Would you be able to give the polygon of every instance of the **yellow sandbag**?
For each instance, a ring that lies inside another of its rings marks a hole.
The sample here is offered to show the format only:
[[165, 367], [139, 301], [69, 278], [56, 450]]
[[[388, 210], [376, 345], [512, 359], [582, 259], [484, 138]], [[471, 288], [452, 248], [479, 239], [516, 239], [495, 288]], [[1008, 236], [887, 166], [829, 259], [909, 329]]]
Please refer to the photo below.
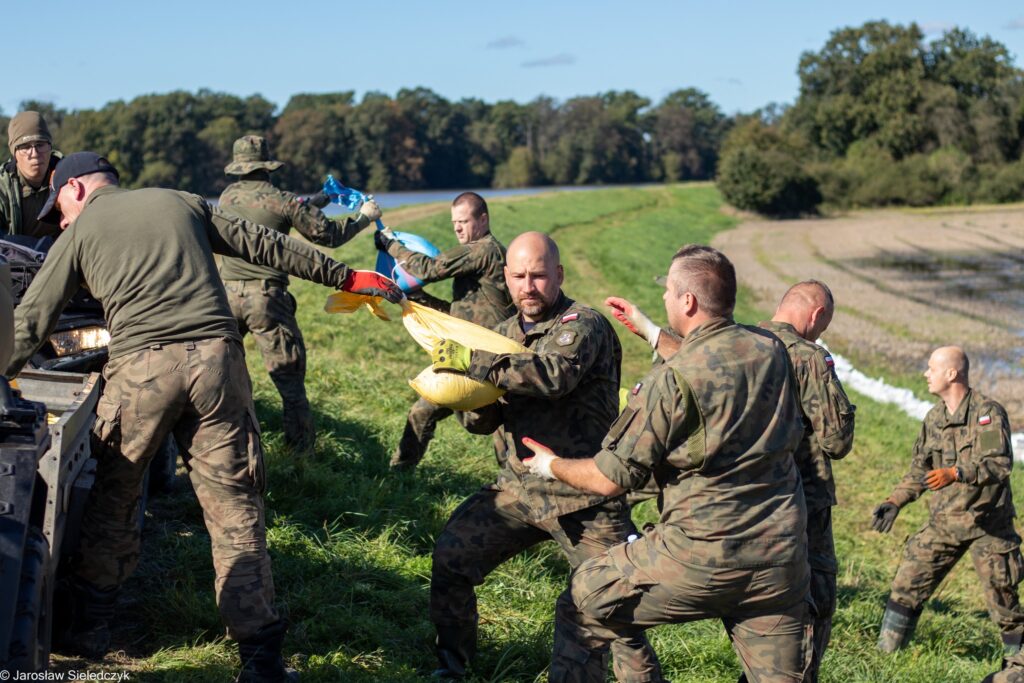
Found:
[[324, 309], [327, 313], [340, 313], [349, 314], [365, 306], [374, 315], [384, 321], [390, 321], [390, 316], [379, 306], [384, 298], [347, 292], [338, 292], [328, 296]]
[[[403, 323], [410, 334], [424, 350], [430, 352], [441, 339], [451, 339], [470, 348], [484, 350], [495, 353], [514, 353], [531, 352], [528, 348], [502, 335], [470, 322], [462, 320], [406, 299], [403, 303]], [[481, 382], [457, 373], [437, 373], [429, 366], [409, 383], [420, 396], [435, 404], [455, 410], [472, 410], [491, 404], [504, 394], [503, 390], [488, 382]]]

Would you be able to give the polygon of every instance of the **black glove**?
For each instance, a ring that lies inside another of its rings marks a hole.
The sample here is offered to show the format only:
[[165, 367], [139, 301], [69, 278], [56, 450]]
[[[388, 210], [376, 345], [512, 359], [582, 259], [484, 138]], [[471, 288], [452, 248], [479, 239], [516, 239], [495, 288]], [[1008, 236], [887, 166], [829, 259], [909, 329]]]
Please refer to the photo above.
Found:
[[879, 533], [888, 533], [891, 529], [896, 518], [899, 513], [899, 507], [888, 500], [877, 506], [873, 513], [872, 528]]
[[322, 209], [330, 203], [330, 196], [322, 191], [312, 195], [307, 199], [307, 203]]
[[393, 233], [389, 228], [374, 231], [374, 244], [379, 251], [387, 252], [390, 244], [395, 238]]

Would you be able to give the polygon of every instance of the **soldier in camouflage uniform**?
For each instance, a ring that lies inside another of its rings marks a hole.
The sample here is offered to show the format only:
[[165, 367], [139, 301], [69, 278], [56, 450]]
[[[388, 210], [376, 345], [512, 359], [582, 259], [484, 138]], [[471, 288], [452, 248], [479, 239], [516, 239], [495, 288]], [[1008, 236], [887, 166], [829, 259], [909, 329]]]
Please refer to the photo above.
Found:
[[930, 521], [908, 540], [885, 610], [878, 643], [880, 649], [889, 653], [905, 646], [911, 638], [923, 606], [954, 565], [969, 550], [981, 581], [992, 620], [1001, 628], [1005, 655], [1010, 658], [1020, 651], [1024, 622], [1017, 591], [1024, 567], [1020, 550], [1020, 539], [1015, 530], [1010, 474], [1013, 462], [1009, 423], [1004, 407], [969, 387], [969, 360], [961, 348], [953, 346], [939, 348], [932, 353], [925, 374], [930, 392], [940, 399], [925, 418], [914, 448], [910, 471], [874, 513], [873, 528], [888, 533], [901, 507], [919, 498], [927, 488], [934, 492], [929, 501]]
[[794, 371], [804, 424], [804, 436], [795, 454], [802, 481], [808, 514], [808, 557], [811, 570], [811, 594], [816, 607], [814, 630], [814, 659], [810, 680], [816, 681], [821, 663], [830, 638], [832, 617], [836, 607], [836, 574], [838, 569], [833, 540], [831, 507], [837, 505], [831, 460], [846, 457], [853, 445], [855, 407], [850, 402], [835, 372], [832, 356], [815, 342], [828, 327], [834, 311], [834, 301], [830, 290], [822, 283], [812, 280], [796, 284], [786, 292], [771, 321], [762, 322], [759, 326], [775, 334], [785, 345]]
[[13, 293], [9, 266], [4, 258], [0, 256], [0, 367], [6, 368], [13, 351]]
[[[597, 312], [570, 299], [561, 292], [562, 271], [555, 242], [540, 233], [524, 233], [510, 243], [505, 277], [519, 314], [500, 324], [497, 331], [527, 346], [534, 353], [498, 354], [465, 348], [451, 341], [442, 341], [434, 350], [435, 369], [462, 372], [473, 378], [492, 382], [508, 392], [496, 403], [474, 412], [459, 413], [460, 422], [472, 433], [493, 434], [500, 472], [497, 482], [472, 495], [457, 508], [436, 541], [432, 565], [430, 614], [437, 631], [438, 677], [461, 678], [475, 650], [478, 615], [474, 590], [495, 567], [530, 547], [549, 539], [558, 543], [573, 567], [635, 533], [628, 506], [621, 495], [587, 494], [558, 482], [541, 481], [529, 475], [522, 460], [529, 453], [522, 444], [525, 437], [552, 440], [569, 457], [582, 457], [596, 450], [617, 412], [621, 348], [611, 325]], [[662, 681], [656, 656], [641, 633], [614, 642], [615, 672], [622, 681]]]
[[13, 117], [8, 125], [8, 144], [12, 157], [0, 167], [0, 234], [23, 235], [35, 238], [49, 237], [56, 239], [60, 234], [60, 213], [54, 212], [42, 219], [38, 215], [49, 195], [48, 179], [62, 155], [52, 148], [52, 138], [42, 114], [35, 111], [24, 111]]
[[679, 351], [635, 386], [627, 404], [593, 458], [563, 459], [546, 446], [527, 440], [536, 455], [527, 466], [541, 480], [556, 479], [585, 491], [612, 496], [642, 485], [653, 475], [659, 485], [660, 523], [646, 527], [642, 539], [619, 544], [576, 568], [569, 588], [557, 602], [554, 651], [549, 680], [604, 682], [610, 641], [615, 638], [637, 638], [650, 626], [715, 618], [723, 620], [749, 681], [804, 681], [809, 674], [812, 655], [804, 494], [793, 455], [804, 433], [786, 350], [776, 337], [760, 329], [736, 324], [731, 318], [736, 292], [735, 271], [724, 255], [708, 247], [687, 244], [674, 256], [664, 297], [670, 326], [683, 337]]
[[[295, 453], [304, 454], [312, 451], [315, 441], [315, 427], [305, 388], [306, 350], [296, 318], [296, 300], [288, 291], [288, 276], [278, 269], [253, 264], [243, 259], [227, 257], [222, 260], [220, 270], [228, 295], [228, 301], [242, 335], [251, 332], [264, 359], [264, 364], [282, 399], [282, 420], [285, 444]], [[379, 207], [372, 200], [363, 204], [357, 217], [336, 222], [326, 217], [319, 208], [328, 204], [329, 198], [321, 192], [306, 201], [273, 185], [269, 174], [283, 166], [282, 162], [270, 159], [268, 145], [263, 137], [249, 135], [236, 140], [233, 147], [233, 160], [225, 169], [226, 174], [240, 176], [239, 180], [227, 186], [219, 199], [219, 207], [228, 213], [287, 234], [293, 228], [313, 243], [332, 248], [344, 244], [381, 215]]]
[[67, 299], [84, 285], [104, 306], [110, 332], [109, 361], [104, 370], [105, 387], [97, 405], [92, 444], [98, 467], [82, 523], [82, 538], [71, 581], [74, 616], [68, 641], [74, 652], [100, 658], [108, 648], [117, 589], [137, 566], [140, 541], [137, 520], [143, 477], [154, 454], [171, 431], [184, 448], [183, 455], [211, 537], [217, 603], [229, 636], [238, 641], [243, 663], [241, 681], [293, 681], [280, 656], [286, 626], [276, 610], [265, 531], [262, 493], [265, 486], [263, 456], [240, 336], [214, 263], [213, 252], [244, 258], [313, 281], [347, 290], [399, 299], [402, 294], [390, 280], [348, 267], [281, 233], [211, 208], [201, 197], [165, 189], [123, 190], [117, 186], [117, 172], [103, 157], [85, 151], [63, 158], [53, 175], [50, 199], [42, 211], [59, 206], [67, 235], [57, 241], [15, 312], [15, 350], [4, 374], [15, 375], [50, 334]]
[[[513, 314], [514, 310], [504, 278], [505, 247], [490, 233], [488, 208], [484, 199], [474, 192], [463, 192], [452, 201], [451, 213], [453, 228], [460, 245], [433, 258], [407, 249], [386, 229], [374, 233], [377, 248], [391, 255], [412, 275], [427, 283], [452, 278], [452, 302], [448, 303], [431, 297], [427, 303], [456, 317], [492, 329]], [[401, 439], [391, 458], [391, 469], [413, 469], [423, 457], [439, 422], [453, 412], [421, 398], [411, 407]]]

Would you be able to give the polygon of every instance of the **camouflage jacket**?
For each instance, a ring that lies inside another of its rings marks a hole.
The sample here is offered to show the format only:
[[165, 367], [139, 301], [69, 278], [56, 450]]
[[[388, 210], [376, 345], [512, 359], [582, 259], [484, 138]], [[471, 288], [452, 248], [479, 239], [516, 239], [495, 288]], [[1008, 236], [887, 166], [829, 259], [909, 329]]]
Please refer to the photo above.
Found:
[[492, 329], [515, 312], [504, 278], [505, 247], [490, 232], [480, 239], [448, 250], [433, 258], [407, 249], [396, 239], [388, 245], [388, 252], [411, 274], [426, 283], [434, 282], [449, 278], [453, 279], [452, 290], [451, 315]]
[[[0, 234], [26, 235], [39, 238], [49, 236], [55, 239], [60, 236], [60, 214], [56, 210], [44, 221], [39, 221], [37, 217], [49, 195], [49, 183], [45, 182], [40, 188], [34, 189], [22, 181], [14, 159], [11, 158], [0, 167]], [[51, 156], [47, 179], [63, 155], [59, 151], [53, 151]]]
[[758, 325], [774, 334], [785, 344], [794, 371], [805, 428], [805, 434], [795, 455], [801, 475], [809, 514], [837, 504], [831, 460], [844, 458], [851, 450], [853, 443], [855, 415], [855, 406], [851, 404], [835, 372], [831, 355], [820, 346], [801, 337], [791, 325], [767, 320]]
[[960, 468], [962, 479], [932, 493], [929, 502], [931, 521], [965, 538], [978, 537], [987, 532], [1012, 530], [1012, 521], [1015, 516], [1010, 481], [1013, 460], [1008, 417], [1002, 405], [971, 389], [952, 416], [941, 398], [925, 417], [914, 447], [910, 470], [890, 495], [890, 500], [901, 507], [919, 498], [927, 489], [924, 479], [929, 470], [955, 466]]
[[604, 501], [609, 497], [584, 493], [564, 483], [544, 481], [530, 474], [521, 461], [533, 453], [522, 444], [522, 437], [530, 437], [553, 448], [558, 454], [567, 457], [589, 457], [597, 451], [617, 413], [622, 348], [610, 323], [594, 309], [578, 304], [562, 294], [548, 317], [524, 334], [518, 314], [502, 323], [495, 330], [529, 347], [534, 353], [496, 354], [474, 349], [468, 376], [492, 382], [507, 392], [498, 402], [474, 412], [460, 413], [458, 418], [470, 432], [482, 434], [494, 433], [496, 456], [501, 470], [497, 484], [500, 489], [510, 492], [529, 507], [535, 520], [540, 521], [577, 511]]
[[[228, 213], [287, 235], [292, 227], [313, 243], [331, 248], [338, 247], [351, 239], [371, 222], [362, 213], [355, 218], [344, 218], [340, 223], [327, 218], [319, 208], [299, 200], [298, 195], [279, 189], [266, 180], [241, 180], [229, 185], [220, 196], [218, 207]], [[221, 277], [226, 280], [275, 280], [287, 285], [288, 277], [279, 270], [263, 266], [259, 266], [238, 258], [223, 258], [221, 265]]]
[[652, 474], [659, 485], [662, 534], [667, 551], [678, 561], [694, 565], [745, 569], [806, 563], [806, 510], [800, 477], [792, 455], [804, 433], [788, 358], [779, 339], [757, 328], [741, 326], [729, 319], [712, 319], [687, 335], [677, 353], [634, 386], [626, 407], [610, 430], [596, 459], [597, 468], [627, 491], [642, 486]]
[[109, 351], [111, 359], [154, 345], [222, 337], [241, 339], [214, 261], [214, 253], [238, 257], [336, 288], [344, 282], [350, 270], [312, 247], [267, 228], [211, 208], [204, 198], [183, 192], [154, 188], [129, 191], [112, 185], [95, 189], [87, 199], [81, 214], [57, 240], [15, 311], [15, 350], [5, 375], [15, 375], [51, 333], [66, 301], [84, 285], [103, 306], [111, 337]]
[[6, 368], [13, 350], [13, 332], [14, 326], [13, 319], [13, 294], [9, 266], [2, 256], [0, 258], [0, 368]]

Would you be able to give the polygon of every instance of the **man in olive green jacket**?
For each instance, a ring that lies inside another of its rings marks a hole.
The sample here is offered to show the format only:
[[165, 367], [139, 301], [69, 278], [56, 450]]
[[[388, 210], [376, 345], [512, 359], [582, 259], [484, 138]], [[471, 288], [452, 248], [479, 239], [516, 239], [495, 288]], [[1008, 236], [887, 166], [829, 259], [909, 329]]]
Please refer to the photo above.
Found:
[[239, 257], [335, 288], [399, 300], [402, 295], [393, 282], [370, 272], [355, 271], [278, 232], [211, 208], [201, 197], [167, 189], [122, 190], [115, 169], [106, 159], [88, 151], [63, 158], [52, 177], [50, 197], [41, 215], [59, 207], [65, 234], [58, 240], [16, 310], [14, 354], [4, 374], [15, 376], [52, 330], [66, 301], [84, 284], [103, 305], [111, 337], [104, 389], [97, 406], [91, 441], [98, 471], [83, 515], [82, 537], [71, 580], [73, 619], [66, 641], [73, 652], [99, 658], [109, 649], [110, 629], [118, 588], [136, 568], [139, 555], [138, 505], [144, 474], [156, 450], [172, 431], [180, 445], [211, 538], [217, 603], [229, 636], [238, 641], [243, 667], [240, 682], [294, 681], [280, 655], [286, 627], [277, 610], [266, 539], [262, 493], [266, 483], [259, 434], [241, 338], [215, 265], [213, 253]]

